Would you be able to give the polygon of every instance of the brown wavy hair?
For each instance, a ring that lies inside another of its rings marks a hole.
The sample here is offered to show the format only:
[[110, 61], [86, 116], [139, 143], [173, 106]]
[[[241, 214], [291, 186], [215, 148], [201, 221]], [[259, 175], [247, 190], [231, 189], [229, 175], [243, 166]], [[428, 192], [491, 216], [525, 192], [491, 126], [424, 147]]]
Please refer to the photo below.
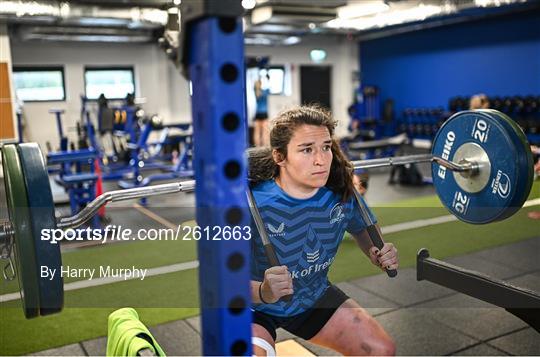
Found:
[[287, 156], [287, 147], [294, 133], [299, 126], [304, 125], [325, 126], [328, 130], [332, 140], [331, 149], [333, 156], [329, 177], [325, 186], [336, 194], [340, 195], [343, 201], [349, 200], [353, 193], [353, 185], [352, 181], [353, 167], [349, 160], [344, 155], [334, 135], [337, 122], [333, 119], [328, 111], [318, 106], [311, 105], [291, 108], [280, 113], [272, 122], [272, 128], [270, 134], [270, 147], [251, 149], [248, 151], [249, 159], [249, 166], [248, 170], [249, 174], [250, 185], [253, 186], [263, 181], [273, 179], [279, 176], [279, 168], [272, 154], [275, 149], [277, 153], [277, 161], [285, 160]]

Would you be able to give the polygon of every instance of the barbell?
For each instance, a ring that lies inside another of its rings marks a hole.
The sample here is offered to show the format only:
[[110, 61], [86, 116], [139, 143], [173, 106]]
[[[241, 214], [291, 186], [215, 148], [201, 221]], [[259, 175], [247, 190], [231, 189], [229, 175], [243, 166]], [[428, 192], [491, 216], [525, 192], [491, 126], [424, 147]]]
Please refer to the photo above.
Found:
[[[528, 196], [533, 182], [533, 157], [526, 137], [514, 121], [502, 113], [494, 110], [478, 110], [456, 113], [444, 123], [434, 138], [431, 154], [426, 154], [353, 161], [354, 170], [428, 162], [432, 163], [433, 184], [443, 205], [460, 220], [473, 224], [484, 224], [508, 218], [520, 209]], [[107, 192], [99, 196], [74, 216], [55, 219], [54, 204], [45, 162], [38, 145], [34, 143], [3, 145], [2, 157], [9, 221], [0, 224], [0, 244], [3, 248], [0, 258], [10, 259], [4, 270], [4, 275], [7, 279], [8, 269], [12, 270], [9, 278], [18, 277], [24, 314], [28, 318], [59, 312], [63, 305], [63, 281], [60, 276], [53, 278], [40, 278], [39, 269], [42, 265], [56, 270], [61, 268], [60, 246], [41, 239], [41, 230], [46, 229], [65, 229], [78, 227], [95, 215], [100, 208], [108, 203], [178, 192], [192, 192], [195, 188], [195, 181], [186, 181]]]

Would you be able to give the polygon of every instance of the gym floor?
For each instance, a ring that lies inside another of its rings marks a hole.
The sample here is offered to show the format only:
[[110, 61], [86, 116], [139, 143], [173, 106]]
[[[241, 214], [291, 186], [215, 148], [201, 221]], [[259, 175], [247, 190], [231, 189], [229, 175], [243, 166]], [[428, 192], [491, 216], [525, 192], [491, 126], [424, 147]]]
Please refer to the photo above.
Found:
[[[451, 219], [427, 220], [434, 217], [449, 217], [435, 196], [433, 186], [409, 187], [387, 184], [388, 171], [380, 170], [371, 175], [367, 200], [372, 205], [388, 241], [394, 242], [399, 250], [401, 267], [397, 279], [390, 279], [369, 264], [349, 238], [344, 240], [330, 273], [330, 279], [371, 312], [395, 340], [398, 355], [539, 355], [538, 333], [519, 319], [499, 308], [431, 283], [416, 281], [415, 261], [417, 251], [422, 247], [429, 248], [432, 257], [483, 273], [535, 291], [540, 291], [540, 238], [538, 223], [527, 218], [526, 212], [539, 209], [540, 182], [536, 181], [529, 200], [536, 199], [536, 207], [530, 204], [508, 220], [483, 226], [473, 226]], [[0, 288], [2, 328], [0, 332], [2, 354], [73, 355], [103, 355], [106, 351], [107, 315], [119, 307], [133, 306], [168, 355], [199, 355], [201, 351], [197, 282], [196, 245], [194, 241], [140, 241], [89, 246], [73, 243], [63, 245], [63, 265], [86, 267], [104, 265], [149, 268], [148, 276], [142, 281], [136, 279], [111, 283], [95, 278], [93, 284], [75, 279], [66, 279], [66, 308], [61, 314], [25, 321], [17, 298], [17, 282], [2, 283]], [[134, 202], [109, 205], [108, 212], [112, 224], [132, 229], [174, 227], [179, 224], [194, 224], [193, 194], [179, 194], [151, 198], [145, 208]], [[278, 349], [279, 355], [334, 355], [333, 351], [325, 350], [280, 330]], [[58, 214], [65, 214], [66, 207], [60, 207]], [[117, 189], [112, 184], [106, 190]]]

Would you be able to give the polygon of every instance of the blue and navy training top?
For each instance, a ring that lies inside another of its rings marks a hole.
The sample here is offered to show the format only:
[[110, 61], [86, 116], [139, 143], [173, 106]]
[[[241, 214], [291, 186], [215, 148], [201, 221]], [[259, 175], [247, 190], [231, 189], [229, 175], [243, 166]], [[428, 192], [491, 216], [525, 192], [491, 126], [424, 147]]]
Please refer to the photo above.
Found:
[[[270, 240], [282, 265], [286, 265], [293, 279], [294, 290], [293, 299], [288, 302], [279, 301], [273, 304], [254, 304], [252, 309], [269, 314], [282, 317], [297, 315], [312, 307], [317, 300], [329, 286], [327, 276], [345, 232], [356, 233], [366, 228], [366, 224], [361, 217], [358, 206], [354, 197], [343, 203], [340, 196], [325, 187], [320, 188], [315, 195], [307, 199], [293, 198], [283, 191], [272, 179], [259, 184], [253, 188], [253, 194]], [[265, 270], [270, 267], [263, 245], [256, 229], [253, 229], [251, 271], [252, 280], [263, 281]], [[373, 222], [377, 222], [372, 212], [368, 210]]]

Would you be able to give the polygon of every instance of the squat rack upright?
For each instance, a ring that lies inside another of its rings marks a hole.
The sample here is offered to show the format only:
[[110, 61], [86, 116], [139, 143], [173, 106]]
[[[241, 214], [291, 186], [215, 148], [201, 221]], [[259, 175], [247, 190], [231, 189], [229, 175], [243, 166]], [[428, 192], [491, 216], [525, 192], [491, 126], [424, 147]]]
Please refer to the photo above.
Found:
[[[179, 38], [180, 66], [185, 76], [192, 82], [192, 110], [194, 149], [194, 165], [196, 184], [196, 222], [201, 227], [249, 226], [250, 215], [246, 205], [247, 167], [245, 158], [247, 127], [245, 102], [244, 55], [244, 42], [242, 24], [243, 9], [239, 0], [185, 0], [180, 5], [181, 29]], [[224, 241], [198, 240], [200, 306], [202, 329], [203, 355], [251, 355], [250, 275], [249, 271], [250, 253], [250, 242], [244, 239]]]

